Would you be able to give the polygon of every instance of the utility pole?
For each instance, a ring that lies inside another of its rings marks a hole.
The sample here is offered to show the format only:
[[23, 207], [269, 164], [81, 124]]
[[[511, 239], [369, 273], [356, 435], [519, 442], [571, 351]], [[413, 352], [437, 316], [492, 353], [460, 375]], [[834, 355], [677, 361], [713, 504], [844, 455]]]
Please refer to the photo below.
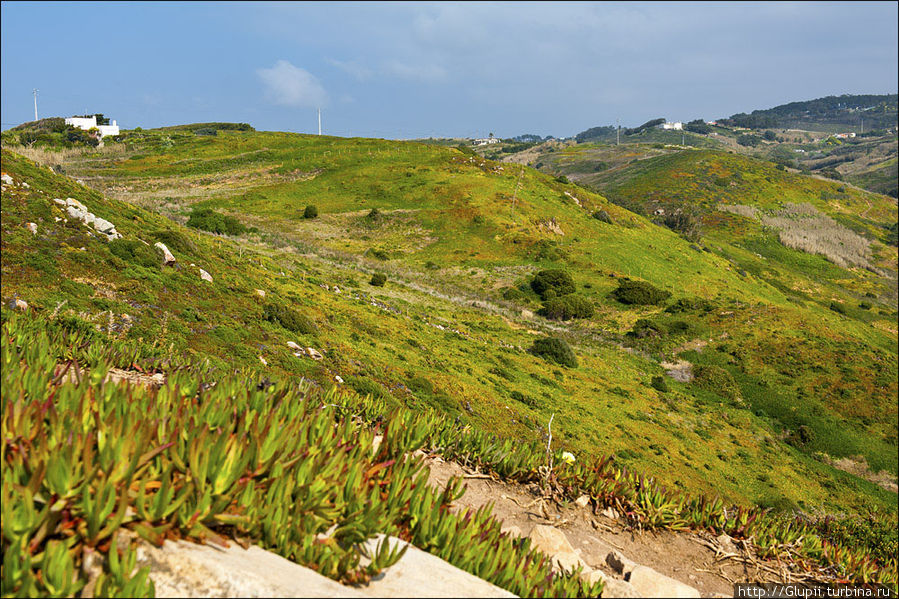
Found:
[[619, 119], [616, 118], [616, 145], [620, 145], [620, 126]]
[[319, 107], [318, 112], [318, 135], [320, 136], [322, 135], [321, 122], [321, 110]]
[[38, 89], [34, 88], [33, 90], [34, 102], [34, 120], [36, 121], [38, 120], [37, 99], [37, 95]]

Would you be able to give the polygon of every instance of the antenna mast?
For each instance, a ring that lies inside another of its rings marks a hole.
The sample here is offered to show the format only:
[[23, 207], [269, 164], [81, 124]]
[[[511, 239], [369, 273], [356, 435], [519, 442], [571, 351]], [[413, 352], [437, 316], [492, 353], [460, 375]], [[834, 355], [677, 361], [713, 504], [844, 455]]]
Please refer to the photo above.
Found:
[[620, 145], [620, 126], [619, 119], [616, 118], [616, 145]]
[[322, 135], [321, 122], [321, 110], [322, 109], [318, 108], [318, 136]]
[[34, 88], [33, 90], [34, 102], [34, 120], [36, 121], [38, 120], [37, 99], [37, 95], [38, 89]]

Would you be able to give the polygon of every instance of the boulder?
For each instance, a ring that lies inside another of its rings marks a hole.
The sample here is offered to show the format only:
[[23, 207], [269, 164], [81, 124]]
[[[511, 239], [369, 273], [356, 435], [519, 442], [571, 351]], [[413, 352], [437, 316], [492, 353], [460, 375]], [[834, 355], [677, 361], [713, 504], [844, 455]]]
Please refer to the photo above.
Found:
[[626, 557], [618, 551], [614, 550], [609, 552], [606, 558], [606, 563], [616, 572], [623, 575], [626, 575], [632, 571], [637, 565], [636, 563]]
[[199, 270], [201, 279], [206, 281], [213, 282], [213, 279], [209, 273], [204, 270], [204, 269], [200, 268]]
[[5, 173], [4, 172], [1, 176], [0, 174], [0, 181], [1, 179], [3, 184], [12, 185], [14, 182], [13, 178], [9, 175]]
[[263, 298], [267, 297], [266, 296], [266, 292], [263, 290], [259, 289], [255, 289], [255, 293], [258, 297]]
[[307, 347], [306, 350], [307, 355], [314, 360], [318, 361], [323, 359], [322, 353], [321, 355], [318, 351], [311, 347]]
[[26, 301], [15, 298], [10, 301], [10, 308], [14, 310], [27, 311], [29, 306]]
[[550, 557], [554, 569], [570, 571], [578, 567], [586, 568], [586, 565], [572, 546], [563, 532], [554, 527], [546, 525], [536, 525], [529, 535], [533, 547]]
[[299, 350], [303, 349], [298, 344], [292, 341], [288, 341], [286, 344], [290, 349]]
[[646, 566], [639, 565], [634, 567], [627, 579], [631, 586], [640, 594], [647, 597], [666, 597], [674, 599], [687, 598], [697, 598], [701, 596], [698, 590], [683, 583], [660, 573]]
[[26, 223], [26, 228], [35, 235], [37, 234], [38, 230], [37, 224], [33, 222], [30, 222]]
[[579, 507], [583, 508], [590, 504], [590, 497], [587, 495], [581, 495], [576, 499], [574, 503]]
[[164, 265], [172, 264], [176, 262], [175, 258], [168, 249], [166, 245], [161, 242], [156, 242], [153, 246], [159, 249], [163, 252]]
[[515, 595], [456, 567], [437, 557], [421, 550], [397, 538], [379, 535], [363, 543], [369, 553], [376, 551], [378, 545], [386, 539], [393, 549], [398, 546], [407, 547], [406, 552], [397, 563], [383, 571], [360, 590], [368, 596], [379, 597], [413, 597], [424, 598], [447, 597], [515, 597]]
[[582, 578], [591, 584], [594, 584], [600, 581], [604, 583], [602, 594], [603, 599], [608, 598], [639, 598], [643, 596], [631, 585], [625, 581], [617, 579], [607, 575], [600, 570], [594, 570], [583, 575]]
[[723, 533], [715, 538], [720, 548], [726, 553], [734, 554], [738, 554], [739, 552], [731, 537], [725, 533]]
[[311, 570], [255, 546], [245, 550], [235, 545], [225, 548], [180, 541], [165, 541], [163, 547], [156, 547], [142, 541], [137, 550], [137, 568], [149, 566], [151, 579], [155, 586], [156, 597], [366, 597], [363, 593], [351, 587], [344, 586]]

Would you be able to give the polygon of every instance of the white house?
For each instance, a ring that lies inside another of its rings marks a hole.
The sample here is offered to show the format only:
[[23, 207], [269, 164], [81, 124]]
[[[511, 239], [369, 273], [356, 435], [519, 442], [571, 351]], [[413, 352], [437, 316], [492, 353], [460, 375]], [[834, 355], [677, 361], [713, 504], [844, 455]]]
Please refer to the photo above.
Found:
[[115, 120], [111, 120], [111, 125], [98, 125], [95, 115], [90, 117], [69, 117], [65, 119], [65, 124], [70, 125], [85, 130], [96, 128], [101, 139], [106, 136], [111, 135], [119, 135], [120, 131]]
[[668, 130], [683, 130], [683, 122], [666, 122], [661, 125], [661, 129]]
[[477, 146], [482, 146], [492, 144], [499, 143], [500, 139], [493, 137], [489, 138], [485, 138], [475, 139], [473, 143]]

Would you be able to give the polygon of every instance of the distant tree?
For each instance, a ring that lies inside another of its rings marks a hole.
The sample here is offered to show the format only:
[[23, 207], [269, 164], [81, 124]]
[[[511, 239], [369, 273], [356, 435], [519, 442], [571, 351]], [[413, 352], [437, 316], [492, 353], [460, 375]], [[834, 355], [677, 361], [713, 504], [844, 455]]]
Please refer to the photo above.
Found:
[[318, 217], [318, 208], [314, 205], [306, 205], [303, 215], [303, 218], [308, 219], [313, 219]]
[[750, 134], [743, 134], [738, 136], [736, 140], [738, 144], [749, 147], [754, 147], [758, 146], [762, 139], [759, 136]]
[[687, 131], [700, 134], [707, 134], [711, 132], [711, 127], [707, 124], [701, 119], [697, 119], [687, 123], [685, 127]]
[[767, 141], [775, 141], [777, 138], [776, 134], [772, 129], [771, 131], [770, 129], [765, 131], [763, 135], [763, 139]]

